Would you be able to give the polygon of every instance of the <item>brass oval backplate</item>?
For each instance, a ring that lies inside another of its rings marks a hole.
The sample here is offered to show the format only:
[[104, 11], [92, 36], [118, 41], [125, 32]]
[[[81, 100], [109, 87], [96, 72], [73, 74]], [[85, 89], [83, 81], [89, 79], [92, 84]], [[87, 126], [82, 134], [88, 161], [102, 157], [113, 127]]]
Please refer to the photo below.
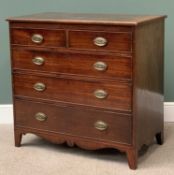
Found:
[[94, 91], [94, 96], [99, 99], [105, 99], [108, 95], [108, 93], [104, 90], [100, 89], [96, 89], [98, 90]]
[[32, 60], [32, 61], [35, 65], [39, 65], [39, 66], [44, 64], [44, 58], [37, 56], [38, 57], [34, 57]]
[[47, 117], [44, 113], [40, 112], [39, 112], [35, 114], [35, 119], [41, 122], [42, 122], [46, 121]]
[[31, 39], [32, 41], [33, 42], [37, 44], [41, 44], [43, 41], [44, 37], [40, 34], [33, 34]]
[[95, 121], [94, 127], [98, 130], [103, 131], [107, 129], [108, 128], [108, 124], [102, 121], [97, 121], [96, 123]]
[[103, 37], [96, 37], [93, 41], [96, 46], [103, 47], [107, 45], [107, 39]]
[[33, 87], [36, 91], [44, 91], [46, 89], [46, 85], [43, 83], [37, 82], [39, 83], [35, 83]]
[[95, 70], [100, 71], [105, 71], [107, 68], [108, 67], [106, 63], [101, 61], [99, 61], [95, 63], [94, 62], [93, 66]]

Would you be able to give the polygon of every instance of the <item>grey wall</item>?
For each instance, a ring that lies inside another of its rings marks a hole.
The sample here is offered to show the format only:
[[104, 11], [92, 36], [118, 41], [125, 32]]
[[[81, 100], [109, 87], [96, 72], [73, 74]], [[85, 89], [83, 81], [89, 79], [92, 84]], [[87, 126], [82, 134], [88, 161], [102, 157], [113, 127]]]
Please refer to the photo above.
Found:
[[174, 91], [173, 93], [174, 85], [174, 60], [173, 58], [174, 52], [174, 1], [172, 0], [84, 0], [23, 0], [0, 0], [0, 104], [6, 104], [11, 103], [11, 94], [10, 71], [9, 44], [8, 29], [8, 25], [5, 19], [10, 16], [17, 16], [29, 14], [33, 13], [44, 12], [60, 11], [67, 12], [81, 12], [98, 13], [102, 13], [141, 14], [167, 14], [168, 18], [166, 22], [166, 31], [165, 54], [165, 101], [174, 101]]

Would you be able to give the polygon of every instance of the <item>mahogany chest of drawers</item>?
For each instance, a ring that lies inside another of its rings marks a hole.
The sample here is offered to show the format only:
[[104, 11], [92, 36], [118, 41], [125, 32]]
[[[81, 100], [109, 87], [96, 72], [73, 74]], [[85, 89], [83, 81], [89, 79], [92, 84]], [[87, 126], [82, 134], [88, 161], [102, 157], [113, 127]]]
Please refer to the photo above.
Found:
[[61, 144], [66, 143], [70, 146], [76, 145], [82, 148], [92, 150], [106, 148], [115, 148], [126, 153], [129, 165], [131, 169], [136, 169], [137, 163], [138, 152], [142, 146], [150, 144], [155, 136], [158, 144], [163, 144], [163, 74], [164, 20], [166, 16], [107, 15], [52, 13], [45, 13], [20, 17], [8, 18], [10, 30], [13, 95], [14, 105], [14, 119], [15, 145], [20, 147], [22, 135], [28, 133], [32, 133], [44, 138], [52, 142]]

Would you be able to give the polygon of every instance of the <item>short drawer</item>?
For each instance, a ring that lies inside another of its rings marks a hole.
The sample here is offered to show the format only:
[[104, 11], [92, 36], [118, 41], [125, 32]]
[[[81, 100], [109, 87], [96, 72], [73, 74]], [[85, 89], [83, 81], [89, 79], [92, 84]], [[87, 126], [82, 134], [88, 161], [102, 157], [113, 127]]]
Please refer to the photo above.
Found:
[[117, 110], [130, 111], [131, 109], [131, 83], [118, 83], [114, 81], [110, 82], [92, 81], [66, 79], [60, 78], [55, 78], [39, 76], [21, 74], [17, 74], [13, 76], [14, 82], [14, 91], [15, 95], [22, 96], [30, 97], [49, 100], [55, 101], [66, 102], [96, 107], [108, 109], [113, 109]]
[[84, 109], [79, 109], [78, 107], [58, 106], [50, 105], [37, 102], [34, 102], [15, 100], [15, 122], [16, 126], [20, 126], [28, 128], [34, 128], [40, 130], [60, 133], [89, 138], [97, 140], [111, 141], [124, 143], [131, 144], [131, 117], [128, 115], [119, 114], [93, 110], [89, 109], [88, 110]]
[[64, 47], [66, 46], [66, 42], [65, 31], [63, 30], [55, 30], [37, 29], [11, 29], [11, 40], [12, 44], [25, 45], [34, 46], [51, 47]]
[[132, 52], [132, 33], [126, 32], [109, 33], [105, 32], [91, 31], [70, 31], [69, 34], [69, 47], [72, 48], [76, 49], [93, 50], [101, 50], [117, 52]]
[[85, 76], [89, 76], [103, 78], [126, 79], [131, 79], [132, 77], [131, 66], [131, 57], [114, 56], [108, 55], [98, 55], [80, 54], [76, 53], [76, 54], [63, 53], [53, 52], [25, 50], [17, 48], [12, 49], [13, 68], [16, 69], [22, 69], [36, 71], [41, 71], [50, 73], [50, 72], [54, 73], [67, 74]]

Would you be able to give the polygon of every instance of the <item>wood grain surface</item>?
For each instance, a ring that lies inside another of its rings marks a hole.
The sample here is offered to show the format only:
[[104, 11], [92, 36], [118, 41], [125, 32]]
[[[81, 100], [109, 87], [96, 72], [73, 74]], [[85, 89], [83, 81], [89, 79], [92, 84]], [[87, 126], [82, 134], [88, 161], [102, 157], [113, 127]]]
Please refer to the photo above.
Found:
[[[13, 69], [17, 70], [21, 69], [31, 71], [37, 71], [49, 73], [65, 74], [72, 75], [77, 76], [75, 75], [95, 77], [99, 78], [120, 79], [126, 79], [131, 80], [132, 78], [132, 58], [130, 57], [110, 55], [82, 54], [84, 53], [68, 53], [60, 52], [46, 51], [32, 50], [28, 50], [22, 47], [16, 47], [12, 49], [13, 65]], [[94, 68], [94, 64], [97, 62], [101, 62], [106, 63], [107, 67], [105, 71], [99, 71]], [[32, 61], [35, 57], [41, 57], [45, 60], [44, 61], [43, 65], [37, 66], [39, 65], [35, 65]]]
[[[77, 145], [82, 148], [92, 150], [104, 148], [115, 148], [126, 153], [130, 169], [136, 169], [138, 161], [138, 153], [143, 145], [150, 145], [155, 137], [158, 144], [163, 144], [164, 135], [163, 130], [163, 95], [164, 91], [163, 86], [164, 44], [164, 20], [166, 16], [100, 14], [79, 14], [57, 13], [43, 13], [28, 16], [9, 18], [12, 74], [12, 78], [14, 109], [14, 116], [15, 146], [19, 147], [21, 144], [22, 135], [28, 133], [32, 133], [37, 135], [54, 143], [62, 144], [65, 143], [71, 146]], [[107, 41], [106, 45], [102, 47], [96, 46], [93, 40], [97, 37], [104, 37]], [[106, 71], [99, 71], [94, 68], [94, 63], [99, 61], [105, 63], [107, 67]], [[43, 42], [39, 44], [33, 43], [31, 38], [35, 34], [39, 34], [43, 36]], [[94, 93], [97, 90], [104, 90], [107, 94], [105, 99], [97, 99]], [[44, 113], [47, 117], [44, 123], [36, 120], [35, 114], [39, 112]], [[44, 83], [45, 87], [44, 91], [37, 91], [32, 87], [37, 83]], [[97, 130], [95, 124], [97, 121], [104, 122], [106, 128], [102, 131]], [[43, 64], [39, 66], [33, 63], [34, 57], [42, 57], [44, 60]]]
[[[46, 131], [69, 134], [70, 135], [78, 136], [86, 138], [90, 138], [98, 140], [118, 142], [119, 143], [131, 144], [131, 117], [128, 115], [119, 114], [115, 113], [103, 112], [92, 110], [81, 110], [76, 107], [64, 107], [49, 105], [43, 103], [39, 103], [20, 100], [15, 100], [16, 112], [16, 125], [31, 128], [35, 128], [39, 130]], [[94, 125], [98, 121], [103, 121], [108, 124], [108, 128], [103, 131], [97, 130]], [[47, 117], [46, 121], [41, 122], [36, 120], [35, 115], [39, 112], [44, 113]]]
[[[118, 84], [114, 82], [103, 82], [99, 81], [97, 82], [81, 81], [69, 79], [55, 78], [51, 78], [39, 76], [35, 76], [26, 74], [14, 74], [14, 95], [21, 96], [37, 98], [50, 100], [57, 101], [67, 102], [92, 106], [116, 110], [131, 111], [131, 85], [127, 83]], [[94, 92], [99, 89], [101, 89], [109, 93], [105, 99], [99, 99], [95, 97]], [[46, 87], [44, 91], [40, 92], [36, 91], [33, 87], [38, 82], [45, 84]]]

